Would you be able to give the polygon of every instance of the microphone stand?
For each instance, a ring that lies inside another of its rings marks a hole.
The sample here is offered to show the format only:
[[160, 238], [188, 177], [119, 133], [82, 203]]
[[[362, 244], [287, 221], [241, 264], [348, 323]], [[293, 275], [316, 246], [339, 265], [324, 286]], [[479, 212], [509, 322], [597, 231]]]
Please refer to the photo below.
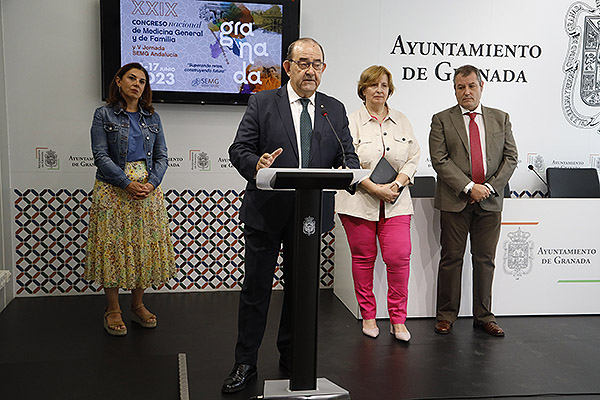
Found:
[[346, 162], [346, 158], [344, 148], [342, 143], [338, 135], [329, 118], [327, 110], [323, 104], [320, 105], [322, 115], [325, 117], [333, 132], [340, 146], [342, 153], [342, 165], [344, 169], [347, 169]]
[[550, 187], [546, 181], [542, 178], [534, 168], [533, 165], [529, 164], [528, 167], [529, 170], [533, 171], [538, 178], [543, 182], [546, 187], [548, 191], [546, 198], [547, 197], [551, 197], [551, 191]]

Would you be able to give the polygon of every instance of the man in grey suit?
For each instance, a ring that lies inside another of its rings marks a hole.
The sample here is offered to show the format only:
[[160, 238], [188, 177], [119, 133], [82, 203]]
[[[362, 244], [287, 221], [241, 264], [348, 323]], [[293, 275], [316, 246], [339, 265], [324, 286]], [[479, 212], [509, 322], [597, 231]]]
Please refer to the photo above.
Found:
[[500, 110], [481, 106], [480, 102], [483, 86], [480, 71], [474, 66], [466, 65], [456, 69], [454, 77], [454, 89], [458, 104], [433, 116], [429, 140], [429, 147], [432, 164], [437, 173], [437, 183], [434, 206], [441, 211], [441, 256], [438, 273], [437, 301], [435, 333], [448, 334], [458, 315], [460, 305], [462, 269], [467, 237], [470, 233], [473, 274], [473, 325], [494, 336], [504, 336], [504, 332], [497, 323], [491, 309], [491, 297], [495, 255], [500, 232], [503, 191], [516, 167], [518, 154], [508, 114]]

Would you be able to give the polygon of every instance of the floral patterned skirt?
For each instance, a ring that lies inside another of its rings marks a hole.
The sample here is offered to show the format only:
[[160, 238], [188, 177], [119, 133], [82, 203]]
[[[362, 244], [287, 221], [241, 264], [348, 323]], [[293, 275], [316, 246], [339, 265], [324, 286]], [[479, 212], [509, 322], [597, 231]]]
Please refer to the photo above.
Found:
[[[134, 200], [125, 190], [110, 184], [96, 180], [93, 191], [88, 234], [86, 264], [84, 278], [110, 288], [136, 289], [162, 284], [169, 280], [176, 272], [175, 259], [168, 218], [161, 188], [157, 187], [145, 200]], [[146, 184], [148, 175], [145, 161], [126, 162], [125, 173], [130, 180]]]

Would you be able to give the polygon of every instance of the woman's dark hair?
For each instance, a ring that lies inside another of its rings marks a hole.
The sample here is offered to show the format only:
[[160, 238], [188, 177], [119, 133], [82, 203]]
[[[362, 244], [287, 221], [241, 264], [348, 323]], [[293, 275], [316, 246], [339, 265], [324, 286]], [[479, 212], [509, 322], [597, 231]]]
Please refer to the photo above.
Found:
[[125, 109], [127, 105], [126, 101], [122, 96], [119, 88], [116, 82], [117, 77], [122, 80], [126, 73], [132, 69], [138, 69], [144, 72], [146, 80], [145, 86], [139, 101], [139, 106], [150, 113], [154, 113], [154, 108], [152, 105], [152, 91], [150, 85], [149, 75], [146, 69], [139, 63], [130, 63], [123, 66], [117, 71], [110, 84], [108, 92], [107, 103], [114, 106], [118, 103]]

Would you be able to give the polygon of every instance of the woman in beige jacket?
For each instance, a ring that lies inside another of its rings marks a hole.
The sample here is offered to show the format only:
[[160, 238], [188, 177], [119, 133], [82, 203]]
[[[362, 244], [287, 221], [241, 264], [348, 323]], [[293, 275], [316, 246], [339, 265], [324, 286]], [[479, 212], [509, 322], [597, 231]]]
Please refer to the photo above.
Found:
[[390, 318], [390, 331], [398, 340], [409, 341], [411, 336], [405, 325], [407, 313], [407, 298], [411, 248], [410, 223], [413, 207], [409, 189], [420, 158], [420, 149], [413, 132], [412, 126], [404, 114], [388, 107], [387, 100], [394, 91], [392, 76], [388, 69], [382, 66], [371, 66], [362, 72], [357, 91], [364, 104], [349, 117], [351, 134], [362, 168], [373, 170], [383, 156], [398, 173], [392, 183], [376, 184], [369, 177], [361, 182], [354, 197], [341, 190], [336, 197], [336, 208], [346, 232], [352, 256], [352, 271], [356, 295], [363, 320], [362, 332], [369, 337], [378, 337], [379, 331], [376, 322], [376, 304], [373, 292], [373, 271], [377, 253], [377, 238], [387, 270], [388, 292], [388, 311]]

